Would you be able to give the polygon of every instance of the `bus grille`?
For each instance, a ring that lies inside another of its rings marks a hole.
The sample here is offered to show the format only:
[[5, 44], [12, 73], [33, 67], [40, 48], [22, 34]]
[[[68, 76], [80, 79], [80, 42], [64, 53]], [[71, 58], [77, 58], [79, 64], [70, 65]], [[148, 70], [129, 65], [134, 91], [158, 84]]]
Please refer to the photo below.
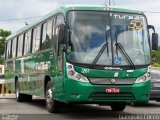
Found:
[[115, 94], [101, 93], [92, 93], [89, 98], [93, 100], [134, 100], [134, 98], [132, 94], [130, 93], [123, 93]]
[[112, 78], [89, 78], [90, 83], [95, 84], [101, 84], [99, 85], [103, 84], [107, 84], [107, 85], [112, 84], [121, 84], [125, 85], [123, 84], [130, 85], [131, 85], [135, 83], [136, 79], [137, 78], [125, 78], [121, 79], [117, 78], [114, 78], [115, 82], [113, 83], [112, 82]]

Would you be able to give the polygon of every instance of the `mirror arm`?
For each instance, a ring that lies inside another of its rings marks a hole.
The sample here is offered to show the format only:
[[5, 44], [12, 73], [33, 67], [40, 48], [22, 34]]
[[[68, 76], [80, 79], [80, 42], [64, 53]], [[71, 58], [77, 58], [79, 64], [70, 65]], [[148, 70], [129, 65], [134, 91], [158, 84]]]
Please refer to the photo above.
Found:
[[155, 27], [152, 25], [148, 25], [148, 29], [152, 29], [154, 32], [155, 34]]
[[66, 53], [64, 52], [68, 51], [66, 50], [66, 46], [63, 46], [62, 52]]

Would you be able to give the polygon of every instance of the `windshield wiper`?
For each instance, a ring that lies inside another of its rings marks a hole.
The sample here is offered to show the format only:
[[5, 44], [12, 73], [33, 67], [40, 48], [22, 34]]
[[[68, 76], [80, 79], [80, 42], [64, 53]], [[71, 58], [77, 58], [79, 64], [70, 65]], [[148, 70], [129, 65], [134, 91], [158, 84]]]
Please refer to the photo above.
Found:
[[93, 68], [93, 67], [97, 62], [103, 53], [107, 46], [107, 54], [109, 58], [109, 51], [107, 39], [107, 34], [105, 30], [105, 34], [106, 41], [105, 45], [104, 43], [102, 47], [96, 56], [91, 65], [91, 68]]
[[108, 48], [108, 43], [105, 43], [100, 50], [93, 61], [91, 65], [91, 68], [93, 68], [93, 67], [97, 62], [103, 53], [107, 46], [107, 50]]
[[121, 43], [117, 43], [117, 41], [115, 45], [116, 45], [116, 49], [117, 47], [123, 56], [124, 54], [124, 56], [127, 60], [133, 69], [135, 69], [135, 66], [133, 62], [125, 50], [122, 46]]

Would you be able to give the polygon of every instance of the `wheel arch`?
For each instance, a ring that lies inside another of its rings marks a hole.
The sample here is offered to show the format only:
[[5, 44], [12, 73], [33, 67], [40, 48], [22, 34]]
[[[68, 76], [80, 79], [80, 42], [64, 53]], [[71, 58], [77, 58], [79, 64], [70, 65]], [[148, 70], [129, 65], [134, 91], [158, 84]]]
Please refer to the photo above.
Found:
[[18, 80], [18, 76], [15, 76], [15, 91], [16, 89], [16, 83]]
[[46, 98], [45, 92], [48, 81], [51, 81], [51, 77], [48, 75], [46, 75], [44, 79], [44, 95]]

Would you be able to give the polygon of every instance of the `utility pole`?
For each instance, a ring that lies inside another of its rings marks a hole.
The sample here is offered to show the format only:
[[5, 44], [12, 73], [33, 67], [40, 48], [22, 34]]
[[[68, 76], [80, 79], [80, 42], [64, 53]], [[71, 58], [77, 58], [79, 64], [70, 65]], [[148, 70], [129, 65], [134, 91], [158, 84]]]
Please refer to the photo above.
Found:
[[[105, 0], [105, 5], [109, 4], [107, 5], [111, 6], [111, 0]], [[107, 3], [107, 1], [108, 1], [108, 2]]]
[[111, 4], [111, 0], [109, 0], [109, 7]]

